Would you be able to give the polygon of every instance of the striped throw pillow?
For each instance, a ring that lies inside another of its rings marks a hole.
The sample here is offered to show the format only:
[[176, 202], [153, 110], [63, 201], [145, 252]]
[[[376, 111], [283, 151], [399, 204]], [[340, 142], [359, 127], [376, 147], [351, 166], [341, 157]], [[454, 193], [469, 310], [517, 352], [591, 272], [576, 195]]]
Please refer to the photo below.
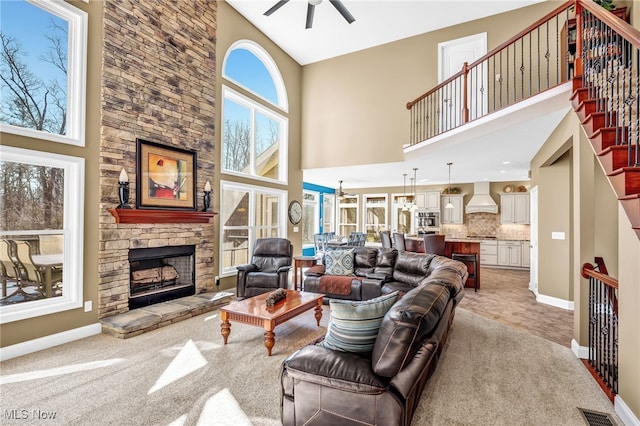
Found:
[[398, 299], [400, 292], [396, 291], [376, 298], [364, 301], [330, 300], [330, 318], [326, 336], [321, 345], [329, 349], [357, 353], [367, 353], [372, 351], [375, 343], [382, 320], [385, 315]]

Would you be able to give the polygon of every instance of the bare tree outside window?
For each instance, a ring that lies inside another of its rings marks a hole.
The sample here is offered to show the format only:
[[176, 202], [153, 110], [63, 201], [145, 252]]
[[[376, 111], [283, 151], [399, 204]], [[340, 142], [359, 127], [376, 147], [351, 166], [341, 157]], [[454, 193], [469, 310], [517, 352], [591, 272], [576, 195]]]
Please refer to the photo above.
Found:
[[[0, 33], [0, 81], [1, 85], [0, 106], [0, 122], [20, 127], [57, 134], [65, 135], [67, 131], [67, 42], [68, 26], [67, 22], [25, 2], [8, 2], [3, 5], [2, 29]], [[24, 27], [9, 25], [17, 21], [27, 25], [23, 16], [25, 9], [32, 20], [41, 20], [43, 16], [48, 18], [47, 24], [34, 30], [34, 34], [26, 33]]]
[[0, 161], [0, 210], [3, 214], [0, 218], [0, 230], [5, 231], [40, 230], [52, 229], [56, 230], [63, 229], [64, 191], [64, 170], [60, 168], [24, 164], [6, 161]]

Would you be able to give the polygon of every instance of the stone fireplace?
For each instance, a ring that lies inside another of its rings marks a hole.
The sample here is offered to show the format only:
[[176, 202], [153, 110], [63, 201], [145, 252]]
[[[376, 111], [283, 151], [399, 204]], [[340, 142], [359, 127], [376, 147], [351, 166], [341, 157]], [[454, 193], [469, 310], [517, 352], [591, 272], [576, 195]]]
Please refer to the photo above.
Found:
[[150, 211], [148, 217], [131, 221], [117, 220], [108, 210], [118, 205], [118, 176], [123, 167], [129, 176], [131, 205], [135, 207], [137, 186], [136, 137], [181, 149], [194, 150], [197, 154], [197, 166], [194, 171], [197, 190], [197, 210], [202, 210], [202, 187], [207, 180], [214, 182], [216, 157], [216, 14], [217, 2], [142, 2], [130, 0], [104, 1], [103, 49], [109, 53], [103, 56], [101, 89], [100, 158], [95, 164], [99, 169], [100, 183], [100, 219], [98, 261], [98, 310], [100, 319], [128, 312], [131, 308], [129, 304], [131, 272], [129, 254], [131, 250], [194, 246], [193, 265], [193, 293], [198, 294], [215, 290], [215, 260], [217, 251], [214, 239], [214, 219], [191, 221], [189, 215], [196, 215], [199, 211], [156, 211], [159, 216]]

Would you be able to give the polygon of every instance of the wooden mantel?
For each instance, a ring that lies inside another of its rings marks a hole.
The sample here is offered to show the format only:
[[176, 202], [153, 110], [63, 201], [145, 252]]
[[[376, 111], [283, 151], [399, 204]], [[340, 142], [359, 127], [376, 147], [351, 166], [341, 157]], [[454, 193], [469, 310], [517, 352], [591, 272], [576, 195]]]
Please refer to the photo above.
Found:
[[191, 211], [173, 210], [137, 209], [125, 209], [109, 208], [108, 211], [116, 218], [116, 223], [129, 224], [169, 223], [207, 223], [218, 213], [212, 212]]

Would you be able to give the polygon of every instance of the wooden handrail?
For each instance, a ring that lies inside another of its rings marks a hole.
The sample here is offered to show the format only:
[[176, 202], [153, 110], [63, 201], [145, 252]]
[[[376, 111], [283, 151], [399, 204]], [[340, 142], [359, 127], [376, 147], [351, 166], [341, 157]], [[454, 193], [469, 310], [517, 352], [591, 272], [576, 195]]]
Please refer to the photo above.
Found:
[[[636, 29], [629, 24], [618, 18], [590, 0], [568, 0], [530, 25], [471, 64], [464, 66], [462, 70], [453, 75], [419, 97], [407, 103], [405, 107], [409, 110], [417, 103], [441, 89], [451, 82], [464, 75], [470, 69], [478, 65], [487, 60], [538, 27], [545, 22], [556, 16], [564, 10], [573, 5], [577, 12], [582, 8], [586, 9], [596, 17], [615, 30], [619, 34], [636, 47], [640, 49], [640, 31]], [[581, 62], [581, 46], [578, 45], [576, 51], [576, 62]], [[577, 43], [581, 44], [581, 37], [578, 35]], [[581, 19], [578, 13], [575, 19]], [[580, 31], [580, 25], [577, 30]], [[465, 86], [462, 90], [466, 90]]]
[[594, 266], [589, 263], [584, 263], [582, 269], [581, 276], [586, 279], [590, 278], [594, 278], [600, 281], [608, 286], [618, 290], [618, 280], [610, 276], [600, 272], [596, 271]]
[[640, 31], [631, 26], [630, 24], [610, 13], [590, 0], [575, 0], [576, 2], [581, 4], [582, 8], [587, 10], [600, 20], [613, 29], [614, 29], [617, 34], [620, 35], [637, 48], [640, 49]]
[[465, 74], [468, 70], [492, 57], [494, 55], [532, 31], [543, 23], [557, 15], [563, 10], [571, 6], [574, 2], [574, 0], [569, 0], [564, 3], [541, 18], [536, 21], [532, 24], [495, 48], [471, 64], [463, 66], [462, 70], [447, 79], [416, 99], [407, 103], [407, 109], [412, 109], [413, 105], [422, 100], [461, 76]]

